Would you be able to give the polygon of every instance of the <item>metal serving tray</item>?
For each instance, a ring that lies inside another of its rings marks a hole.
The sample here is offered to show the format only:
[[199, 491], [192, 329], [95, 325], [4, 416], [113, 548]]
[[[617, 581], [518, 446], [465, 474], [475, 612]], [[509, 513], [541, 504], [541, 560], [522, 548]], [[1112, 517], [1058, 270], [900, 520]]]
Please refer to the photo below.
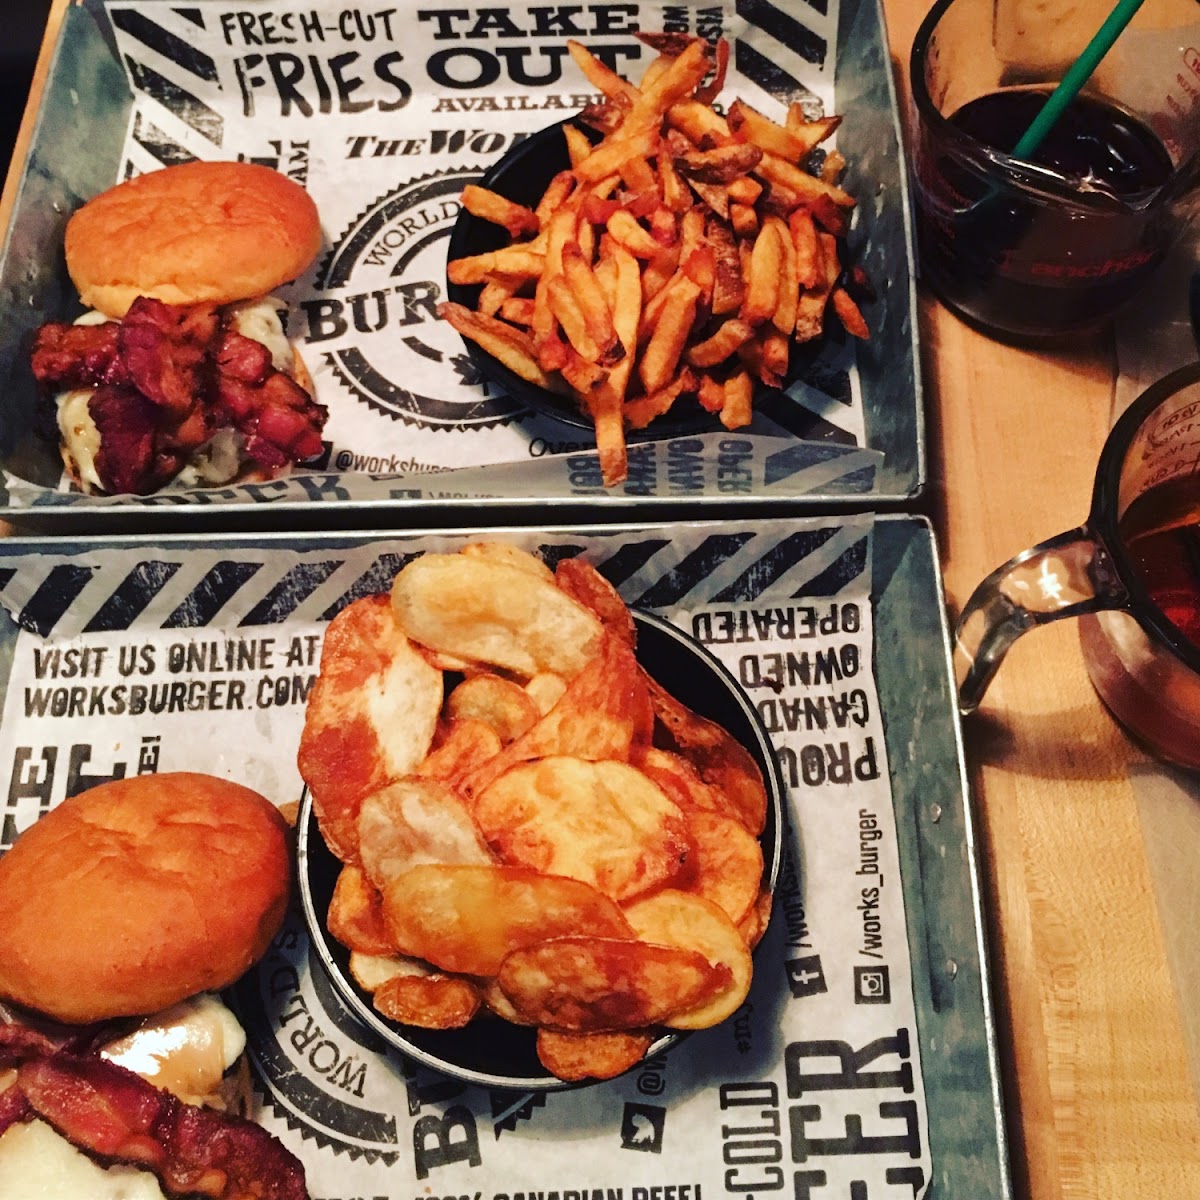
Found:
[[[770, 522], [711, 522], [700, 526], [619, 524], [588, 529], [488, 529], [487, 538], [508, 538], [552, 554], [587, 551], [658, 604], [670, 604], [709, 578], [730, 594], [740, 588], [754, 596], [833, 535], [848, 553], [794, 596], [835, 596], [865, 532], [871, 536], [869, 591], [874, 635], [875, 681], [891, 778], [920, 1058], [928, 1115], [928, 1158], [933, 1170], [913, 1185], [938, 1200], [1007, 1200], [1011, 1197], [980, 892], [979, 867], [952, 684], [948, 631], [932, 530], [920, 517], [880, 516]], [[319, 611], [329, 602], [332, 574], [355, 553], [356, 591], [383, 589], [418, 539], [480, 537], [485, 530], [420, 533], [175, 537], [0, 540], [0, 686], [14, 723], [5, 744], [22, 734], [5, 769], [10, 780], [3, 824], [8, 831], [21, 804], [37, 804], [35, 784], [55, 768], [21, 721], [29, 701], [7, 693], [30, 683], [11, 678], [19, 624], [42, 631], [49, 647], [72, 645], [73, 631], [104, 631], [119, 640], [161, 591], [162, 628], [184, 637], [206, 623], [255, 572], [238, 561], [255, 557], [268, 581], [257, 581], [233, 627], [252, 638], [273, 624], [286, 633], [289, 614]], [[377, 1121], [356, 1148], [343, 1141], [351, 1165], [368, 1149], [367, 1162], [403, 1159], [407, 1119], [401, 1110]], [[251, 722], [246, 722], [248, 740], [213, 754], [236, 754], [240, 774], [253, 762]], [[331, 1144], [328, 1126], [296, 1143], [302, 1156]], [[294, 1130], [297, 1110], [266, 1090], [265, 1098]], [[660, 553], [675, 565], [649, 579], [639, 565]], [[333, 1103], [310, 1089], [310, 1124]], [[106, 770], [81, 751], [72, 755], [71, 770]], [[203, 587], [171, 588], [175, 572], [194, 580], [204, 575]], [[856, 810], [862, 798], [851, 789], [839, 803]], [[138, 754], [132, 731], [120, 751], [127, 758]], [[244, 1018], [263, 1008], [256, 999], [240, 1006]], [[382, 1175], [373, 1196], [401, 1180]], [[687, 556], [672, 539], [694, 538]], [[896, 1183], [913, 1182], [910, 1168], [901, 1168]], [[498, 1186], [495, 1178], [481, 1171], [477, 1182]], [[66, 751], [57, 752], [60, 773], [66, 769]], [[284, 1049], [276, 1068], [289, 1073]], [[290, 1098], [298, 1105], [306, 1093], [300, 1087]]]
[[[19, 183], [0, 267], [0, 511], [6, 518], [74, 516], [77, 523], [131, 516], [186, 510], [198, 516], [280, 512], [332, 515], [359, 507], [426, 511], [431, 503], [451, 509], [527, 509], [566, 500], [608, 514], [651, 502], [716, 514], [782, 504], [805, 510], [908, 508], [926, 485], [926, 455], [905, 165], [883, 18], [878, 0], [841, 0], [836, 49], [835, 108], [846, 116], [837, 138], [851, 166], [847, 184], [860, 198], [850, 246], [880, 292], [869, 310], [873, 338], [857, 350], [863, 436], [837, 425], [844, 399], [821, 399], [834, 422], [779, 404], [757, 445], [732, 435], [719, 449], [714, 439], [697, 467], [695, 440], [684, 437], [634, 449], [630, 484], [607, 492], [599, 486], [594, 451], [576, 448], [580, 432], [543, 417], [539, 456], [437, 474], [362, 474], [338, 469], [338, 453], [323, 470], [297, 473], [288, 483], [108, 499], [58, 491], [59, 463], [54, 447], [32, 435], [35, 393], [26, 363], [32, 332], [43, 321], [71, 319], [80, 309], [63, 261], [62, 234], [68, 215], [84, 200], [111, 185], [124, 169], [134, 100], [128, 79], [135, 76], [143, 90], [162, 66], [162, 47], [188, 45], [177, 33], [155, 44], [142, 64], [122, 55], [103, 0], [85, 0], [66, 11], [47, 84], [39, 97], [32, 148]], [[728, 4], [727, 19], [755, 23], [745, 52], [769, 90], [777, 67], [749, 44], [781, 47], [780, 55], [813, 59], [816, 34], [804, 24], [830, 20], [822, 3], [807, 17], [763, 4]], [[149, 122], [136, 150], [165, 162], [189, 152]], [[395, 445], [382, 446], [381, 462], [406, 462], [405, 419], [394, 418]], [[125, 35], [151, 38], [144, 15], [125, 16]], [[199, 19], [163, 2], [164, 22]], [[335, 389], [320, 396], [333, 405], [363, 402]], [[170, 101], [171, 80], [152, 83]], [[335, 240], [343, 231], [331, 218], [327, 233]], [[314, 344], [307, 353], [318, 358], [325, 347]], [[257, 140], [275, 135], [255, 129]]]

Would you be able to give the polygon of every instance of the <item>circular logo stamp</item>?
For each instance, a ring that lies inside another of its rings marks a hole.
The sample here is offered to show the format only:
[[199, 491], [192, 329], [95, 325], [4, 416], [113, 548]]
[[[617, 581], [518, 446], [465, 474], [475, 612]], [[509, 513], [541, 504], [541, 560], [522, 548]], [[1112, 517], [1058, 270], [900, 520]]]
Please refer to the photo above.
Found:
[[468, 356], [460, 336], [436, 315], [436, 306], [443, 297], [446, 268], [446, 243], [459, 212], [461, 188], [479, 177], [480, 169], [458, 168], [410, 180], [375, 201], [353, 221], [321, 265], [313, 295], [299, 304], [308, 321], [304, 345], [324, 355], [341, 382], [363, 402], [397, 420], [433, 429], [483, 428], [505, 423], [525, 410], [482, 379]]

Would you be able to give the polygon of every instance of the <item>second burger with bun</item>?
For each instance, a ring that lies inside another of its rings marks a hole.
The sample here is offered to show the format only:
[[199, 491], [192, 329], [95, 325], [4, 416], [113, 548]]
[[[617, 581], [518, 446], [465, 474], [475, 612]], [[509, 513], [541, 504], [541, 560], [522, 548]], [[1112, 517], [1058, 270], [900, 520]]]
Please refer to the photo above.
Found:
[[275, 477], [292, 464], [319, 457], [327, 411], [312, 398], [310, 380], [280, 321], [286, 306], [270, 293], [303, 273], [318, 253], [322, 237], [316, 207], [302, 186], [268, 167], [250, 163], [193, 161], [134, 177], [93, 198], [70, 217], [64, 238], [67, 269], [89, 311], [74, 324], [50, 323], [38, 330], [32, 349], [32, 370], [44, 393], [44, 431], [58, 439], [67, 475], [84, 491], [105, 494], [149, 494], [175, 479], [190, 486]]
[[[282, 922], [290, 892], [291, 866], [287, 824], [267, 798], [230, 781], [188, 772], [115, 780], [66, 800], [24, 832], [0, 863], [0, 997], [12, 1005], [0, 1027], [0, 1197], [7, 1183], [36, 1176], [52, 1195], [76, 1195], [67, 1180], [87, 1181], [87, 1195], [185, 1196], [197, 1192], [222, 1200], [249, 1195], [289, 1200], [307, 1197], [301, 1164], [266, 1131], [243, 1117], [249, 1098], [241, 1027], [217, 994], [262, 957]], [[126, 1192], [131, 1176], [141, 1190]]]

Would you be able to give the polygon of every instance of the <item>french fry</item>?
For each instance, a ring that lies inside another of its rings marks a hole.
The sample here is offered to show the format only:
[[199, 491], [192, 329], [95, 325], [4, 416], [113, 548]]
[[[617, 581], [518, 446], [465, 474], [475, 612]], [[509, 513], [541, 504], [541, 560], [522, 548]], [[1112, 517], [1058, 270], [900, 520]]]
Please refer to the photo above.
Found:
[[474, 215], [495, 224], [503, 226], [514, 238], [529, 233], [537, 233], [540, 228], [540, 222], [535, 212], [492, 191], [470, 183], [464, 187], [461, 198], [463, 206]]
[[807, 158], [816, 145], [830, 135], [841, 121], [839, 116], [815, 122], [805, 122], [793, 126], [781, 125], [760, 113], [738, 98], [730, 107], [727, 118], [728, 126], [736, 139], [761, 147], [764, 152], [778, 156], [792, 163], [798, 164]]
[[562, 258], [564, 277], [579, 307], [591, 336], [599, 348], [599, 353], [591, 360], [602, 366], [611, 366], [625, 355], [625, 350], [614, 329], [611, 311], [589, 263], [577, 242], [569, 242], [563, 247]]
[[583, 310], [564, 276], [556, 276], [549, 279], [548, 286], [550, 308], [563, 331], [569, 344], [585, 359], [591, 362], [598, 362], [602, 349], [593, 334]]
[[448, 277], [452, 283], [467, 285], [485, 283], [496, 276], [506, 276], [522, 278], [534, 278], [540, 276], [546, 265], [546, 256], [529, 251], [519, 244], [498, 250], [458, 259], [448, 265]]
[[742, 319], [753, 325], [759, 324], [771, 318], [776, 310], [783, 263], [783, 250], [776, 225], [766, 225], [755, 240], [746, 272], [746, 295], [740, 313]]
[[650, 233], [639, 225], [634, 217], [627, 211], [622, 209], [613, 213], [606, 225], [607, 230], [620, 244], [637, 257], [647, 259], [655, 258], [663, 247]]
[[747, 174], [731, 180], [725, 189], [731, 202], [752, 206], [756, 203], [763, 192], [763, 186]]
[[795, 337], [800, 342], [810, 341], [820, 336], [823, 328], [824, 312], [835, 283], [840, 273], [840, 264], [837, 252], [836, 239], [830, 234], [818, 230], [817, 237], [821, 256], [822, 272], [814, 286], [802, 294], [798, 303]]
[[756, 173], [769, 182], [775, 182], [795, 192], [806, 201], [821, 195], [827, 196], [840, 207], [853, 208], [856, 203], [855, 198], [840, 188], [809, 174], [801, 168], [775, 155], [765, 153], [756, 168]]
[[759, 230], [759, 221], [758, 214], [752, 206], [738, 203], [729, 204], [729, 219], [734, 232], [743, 239], [752, 239]]
[[794, 329], [799, 295], [799, 271], [798, 258], [790, 229], [779, 217], [768, 216], [766, 222], [774, 231], [782, 253], [782, 268], [780, 274], [776, 309], [771, 319], [776, 328], [785, 336], [790, 336]]
[[681, 393], [695, 391], [698, 385], [696, 377], [690, 369], [684, 368], [673, 380], [656, 392], [651, 393], [625, 404], [623, 413], [624, 423], [634, 429], [645, 428], [655, 419], [668, 412]]
[[667, 121], [671, 127], [683, 133], [698, 147], [706, 138], [711, 139], [714, 145], [730, 144], [735, 140], [725, 118], [713, 110], [709, 105], [693, 99], [676, 102], [667, 112]]
[[856, 338], [865, 339], [869, 338], [869, 329], [857, 304], [845, 289], [838, 287], [833, 291], [831, 299], [834, 308], [846, 331]]
[[577, 166], [592, 153], [592, 144], [585, 133], [576, 126], [568, 122], [562, 127], [567, 146], [569, 160], [573, 168]]
[[605, 65], [580, 43], [574, 40], [568, 40], [567, 45], [568, 53], [592, 86], [608, 98], [628, 107], [639, 97], [639, 90]]
[[795, 211], [787, 218], [797, 261], [797, 276], [800, 287], [806, 289], [814, 287], [823, 274], [823, 265], [817, 233], [811, 212], [802, 208]]
[[630, 159], [648, 156], [654, 149], [658, 134], [651, 128], [643, 128], [625, 137], [620, 137], [621, 130], [595, 148], [589, 156], [573, 169], [579, 183], [593, 183], [614, 172], [619, 172]]
[[677, 171], [686, 178], [709, 184], [726, 184], [754, 169], [762, 157], [762, 150], [756, 146], [741, 144], [731, 144], [708, 150], [690, 151], [675, 157], [674, 164]]
[[515, 328], [493, 318], [488, 317], [451, 302], [443, 302], [437, 309], [439, 316], [450, 323], [460, 334], [469, 338], [523, 379], [542, 387], [552, 387], [552, 382], [539, 365], [530, 339]]
[[[530, 297], [510, 297], [502, 301], [499, 308], [499, 315], [505, 320], [518, 325], [530, 326], [533, 320], [535, 300]], [[479, 312], [487, 312], [481, 299], [479, 307]], [[485, 290], [493, 284], [485, 285]]]
[[576, 189], [576, 180], [572, 171], [567, 170], [558, 173], [551, 181], [534, 211], [540, 226], [544, 228], [551, 218]]
[[736, 317], [724, 322], [708, 339], [692, 346], [687, 352], [686, 357], [689, 364], [698, 368], [712, 367], [725, 360], [754, 335], [754, 328], [747, 322]]
[[752, 416], [751, 408], [753, 388], [753, 383], [749, 374], [744, 368], [732, 374], [725, 384], [723, 402], [720, 414], [721, 423], [728, 429], [739, 428], [749, 424]]
[[685, 277], [672, 285], [671, 292], [663, 306], [661, 314], [642, 356], [639, 373], [647, 393], [653, 393], [666, 385], [673, 375], [695, 318], [697, 299], [700, 293], [699, 287]]

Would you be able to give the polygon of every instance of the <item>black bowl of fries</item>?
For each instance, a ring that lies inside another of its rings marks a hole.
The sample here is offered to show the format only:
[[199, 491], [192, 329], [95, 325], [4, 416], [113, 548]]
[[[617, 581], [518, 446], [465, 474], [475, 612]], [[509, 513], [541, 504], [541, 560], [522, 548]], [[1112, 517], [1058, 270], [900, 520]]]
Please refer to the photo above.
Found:
[[[503, 250], [513, 239], [503, 220], [508, 211], [497, 198], [530, 210], [550, 208], [556, 187], [571, 167], [569, 139], [579, 148], [582, 140], [595, 146], [602, 134], [577, 116], [561, 120], [524, 138], [486, 172], [476, 187], [475, 213], [464, 206], [451, 233], [447, 262]], [[464, 334], [467, 351], [479, 372], [529, 409], [564, 423], [580, 433], [595, 437], [595, 419], [569, 381], [552, 370], [541, 383], [530, 379], [531, 367], [514, 362], [508, 347], [495, 346], [492, 354], [471, 336]], [[626, 441], [686, 435], [721, 428], [715, 416], [694, 405], [676, 407], [656, 417], [648, 428], [627, 428]], [[486, 316], [505, 316], [506, 285], [490, 289], [488, 283], [460, 283], [450, 280], [447, 285], [449, 301]], [[591, 374], [582, 365], [576, 381], [586, 385]], [[522, 306], [511, 305], [508, 311], [520, 316]], [[599, 345], [595, 352], [597, 360], [603, 356]]]
[[[589, 1078], [566, 1080], [548, 1072], [538, 1055], [538, 1030], [503, 1019], [485, 1008], [462, 1028], [432, 1029], [397, 1022], [383, 1017], [352, 970], [350, 951], [330, 934], [327, 919], [342, 864], [326, 847], [306, 791], [298, 818], [298, 857], [301, 900], [314, 955], [351, 1016], [393, 1048], [425, 1066], [473, 1084], [500, 1089], [549, 1091], [594, 1082]], [[635, 612], [638, 663], [662, 689], [688, 697], [696, 716], [720, 726], [746, 751], [761, 773], [767, 799], [765, 821], [757, 840], [761, 853], [761, 871], [755, 861], [757, 896], [738, 930], [752, 947], [760, 942], [770, 918], [770, 898], [780, 873], [783, 778], [769, 739], [749, 698], [726, 668], [687, 634], [656, 615]], [[651, 1030], [639, 1062], [676, 1044], [686, 1033], [661, 1027]], [[738, 867], [722, 863], [722, 871], [736, 874]]]
[[782, 392], [824, 341], [828, 311], [835, 336], [869, 336], [843, 259], [854, 199], [838, 182], [845, 163], [839, 152], [820, 145], [839, 125], [839, 116], [808, 120], [797, 103], [778, 121], [736, 98], [721, 112], [712, 105], [723, 83], [727, 46], [676, 35], [638, 35], [658, 52], [637, 86], [620, 78], [577, 43], [568, 44], [574, 61], [604, 100], [521, 142], [465, 193], [448, 254], [449, 301], [438, 311], [461, 333], [480, 371], [530, 407], [580, 427], [594, 426], [604, 482], [610, 487], [626, 478], [626, 437], [747, 427], [756, 397]]

